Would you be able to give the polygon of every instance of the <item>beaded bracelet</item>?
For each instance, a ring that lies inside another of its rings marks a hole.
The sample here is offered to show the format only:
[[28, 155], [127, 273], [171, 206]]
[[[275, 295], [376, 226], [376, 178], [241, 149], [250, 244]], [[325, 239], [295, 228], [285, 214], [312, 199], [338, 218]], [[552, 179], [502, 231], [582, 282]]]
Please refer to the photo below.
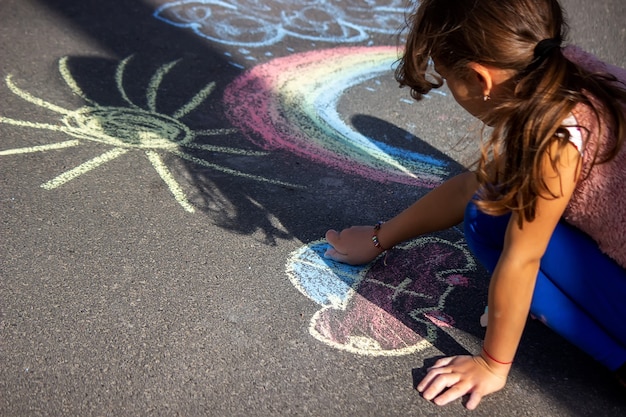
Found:
[[505, 365], [509, 365], [513, 363], [513, 361], [507, 362], [500, 361], [496, 359], [486, 351], [486, 350], [483, 345], [483, 347], [482, 350], [488, 358], [495, 362], [499, 364]]
[[371, 238], [373, 243], [375, 247], [383, 251], [388, 250], [382, 246], [379, 241], [377, 234], [381, 227], [381, 225], [385, 222], [380, 221], [374, 226], [374, 230], [372, 238]]

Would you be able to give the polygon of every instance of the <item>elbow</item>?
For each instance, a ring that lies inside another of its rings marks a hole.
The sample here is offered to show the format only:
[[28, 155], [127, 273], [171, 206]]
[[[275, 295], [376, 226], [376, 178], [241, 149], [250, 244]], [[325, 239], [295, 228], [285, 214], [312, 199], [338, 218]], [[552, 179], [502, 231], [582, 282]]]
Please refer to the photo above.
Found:
[[515, 252], [514, 256], [503, 252], [500, 259], [500, 263], [506, 264], [508, 270], [518, 271], [518, 274], [524, 274], [533, 272], [535, 276], [539, 269], [543, 252], [539, 253], [535, 253], [533, 250], [526, 253]]

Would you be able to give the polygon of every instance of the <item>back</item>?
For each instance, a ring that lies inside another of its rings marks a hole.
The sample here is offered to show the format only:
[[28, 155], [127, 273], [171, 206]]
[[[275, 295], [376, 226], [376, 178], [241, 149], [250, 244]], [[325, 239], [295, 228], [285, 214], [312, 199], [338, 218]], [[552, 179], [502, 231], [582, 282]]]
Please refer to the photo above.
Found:
[[[600, 127], [592, 109], [579, 103], [572, 112], [578, 123], [591, 133], [583, 148], [583, 173], [564, 215], [565, 220], [591, 236], [598, 244], [601, 250], [619, 263], [622, 267], [626, 269], [626, 186], [626, 146], [622, 146], [616, 157], [608, 162], [591, 166], [597, 150], [601, 154], [617, 140], [615, 131], [602, 120]], [[576, 47], [571, 46], [564, 48], [563, 52], [567, 59], [593, 72], [611, 73], [621, 81], [626, 84], [626, 70], [603, 63], [592, 55]]]

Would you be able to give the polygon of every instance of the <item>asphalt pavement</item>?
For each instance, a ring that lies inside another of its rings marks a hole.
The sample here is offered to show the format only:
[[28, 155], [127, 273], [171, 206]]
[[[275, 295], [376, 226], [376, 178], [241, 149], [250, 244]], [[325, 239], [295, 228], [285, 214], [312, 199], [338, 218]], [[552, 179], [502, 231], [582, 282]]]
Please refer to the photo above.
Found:
[[[508, 384], [503, 390], [484, 399], [476, 411], [466, 411], [461, 400], [441, 408], [422, 398], [413, 388], [430, 364], [440, 356], [478, 352], [484, 331], [478, 320], [485, 306], [488, 276], [467, 250], [460, 227], [408, 242], [368, 266], [352, 268], [323, 259], [325, 230], [387, 219], [449, 177], [465, 170], [475, 157], [477, 124], [459, 108], [445, 88], [417, 104], [392, 79], [400, 28], [406, 11], [404, 1], [206, 0], [1, 0], [0, 5], [0, 331], [0, 416], [625, 416], [626, 400], [606, 370], [535, 320], [529, 320]], [[621, 0], [562, 0], [571, 23], [570, 40], [610, 63], [626, 68], [626, 4]]]

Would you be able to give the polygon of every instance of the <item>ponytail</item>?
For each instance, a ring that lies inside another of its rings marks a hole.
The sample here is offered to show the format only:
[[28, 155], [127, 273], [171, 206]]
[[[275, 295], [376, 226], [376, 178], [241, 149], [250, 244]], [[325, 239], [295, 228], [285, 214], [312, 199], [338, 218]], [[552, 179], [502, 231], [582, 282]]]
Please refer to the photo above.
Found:
[[[494, 108], [486, 122], [494, 128], [481, 149], [481, 156], [476, 164], [480, 198], [477, 204], [484, 212], [496, 215], [512, 211], [519, 214], [520, 225], [535, 218], [536, 203], [539, 198], [559, 198], [558, 191], [549, 189], [545, 182], [541, 165], [547, 154], [554, 170], [558, 173], [560, 155], [569, 142], [570, 133], [562, 124], [576, 106], [581, 103], [589, 108], [601, 127], [615, 132], [617, 139], [601, 154], [593, 155], [592, 164], [607, 162], [617, 154], [626, 136], [626, 89], [613, 76], [590, 72], [565, 57], [561, 46], [567, 35], [567, 27], [558, 0], [422, 0], [417, 10], [410, 18], [405, 51], [396, 70], [396, 78], [401, 86], [410, 86], [412, 97], [419, 99], [431, 89], [440, 87], [443, 83], [442, 78], [426, 73], [431, 56], [446, 67], [461, 74], [470, 61], [516, 73], [513, 97]], [[592, 133], [579, 126], [587, 138]], [[550, 153], [556, 143], [556, 152]]]
[[[582, 103], [589, 109], [601, 129], [609, 129], [616, 133], [616, 141], [605, 147], [606, 151], [600, 154], [598, 147], [585, 150], [595, 153], [590, 157], [591, 165], [608, 162], [617, 155], [625, 139], [626, 133], [626, 91], [613, 75], [592, 73], [567, 59], [560, 48], [552, 45], [541, 62], [536, 58], [525, 71], [521, 72], [517, 81], [513, 99], [508, 101], [495, 110], [498, 116], [492, 134], [484, 146], [477, 164], [477, 176], [481, 185], [479, 207], [485, 212], [496, 215], [512, 211], [518, 213], [520, 225], [535, 218], [536, 203], [538, 198], [560, 198], [556, 190], [549, 189], [545, 182], [542, 163], [547, 154], [550, 159], [552, 169], [558, 173], [562, 151], [570, 142], [570, 132], [562, 123], [572, 112], [575, 106]], [[592, 133], [584, 126], [576, 126], [584, 133], [585, 143]], [[549, 153], [555, 142], [557, 147], [556, 153]], [[499, 169], [489, 169], [490, 164], [496, 165]]]

